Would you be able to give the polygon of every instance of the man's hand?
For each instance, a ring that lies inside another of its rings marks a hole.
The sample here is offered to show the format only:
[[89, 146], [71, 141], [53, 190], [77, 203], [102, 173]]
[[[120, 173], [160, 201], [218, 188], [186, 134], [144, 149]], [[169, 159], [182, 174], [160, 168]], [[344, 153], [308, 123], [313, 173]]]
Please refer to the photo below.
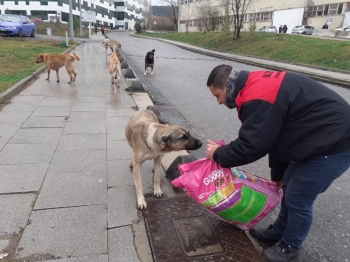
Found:
[[219, 146], [216, 142], [209, 140], [207, 140], [206, 157], [208, 159], [213, 160], [213, 155], [215, 151]]

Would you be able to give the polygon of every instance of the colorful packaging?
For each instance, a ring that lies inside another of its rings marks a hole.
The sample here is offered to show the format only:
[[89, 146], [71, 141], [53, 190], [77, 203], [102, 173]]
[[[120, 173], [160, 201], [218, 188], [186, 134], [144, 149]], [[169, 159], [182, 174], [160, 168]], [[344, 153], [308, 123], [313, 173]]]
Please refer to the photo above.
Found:
[[204, 158], [189, 163], [179, 164], [178, 167], [181, 176], [171, 182], [176, 187], [184, 189], [188, 196], [200, 204], [207, 210], [212, 213], [225, 222], [232, 224], [244, 230], [248, 230], [252, 227], [270, 212], [275, 206], [279, 204], [282, 198], [282, 190], [277, 187], [273, 182], [236, 168], [223, 168], [217, 162]]

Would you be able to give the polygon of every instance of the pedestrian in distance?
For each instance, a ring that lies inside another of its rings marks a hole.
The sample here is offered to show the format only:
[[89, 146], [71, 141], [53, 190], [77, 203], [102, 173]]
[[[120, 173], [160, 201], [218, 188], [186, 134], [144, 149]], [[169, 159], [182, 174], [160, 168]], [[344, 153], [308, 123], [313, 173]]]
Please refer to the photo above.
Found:
[[268, 155], [271, 178], [282, 190], [284, 194], [281, 203], [280, 211], [277, 220], [266, 229], [253, 227], [250, 231], [251, 235], [258, 240], [271, 242], [275, 244], [264, 250], [263, 255], [270, 261], [288, 261], [298, 255], [311, 227], [313, 218], [313, 204], [319, 194], [324, 192], [334, 180], [341, 176], [350, 166], [350, 105], [338, 94], [320, 83], [305, 76], [291, 72], [273, 71], [239, 71], [228, 65], [219, 65], [213, 69], [208, 78], [207, 85], [219, 104], [223, 104], [230, 109], [237, 108], [239, 118], [242, 124], [240, 128], [238, 138], [226, 145], [220, 146], [213, 141], [207, 140], [206, 158], [216, 161], [223, 167], [234, 167], [248, 164]]
[[97, 26], [95, 26], [95, 33], [97, 36]]
[[284, 25], [283, 29], [283, 33], [286, 33], [288, 29], [286, 25]]
[[283, 33], [282, 32], [283, 28], [282, 30], [282, 25], [280, 25], [279, 29], [279, 33]]
[[328, 29], [328, 25], [326, 24], [324, 24], [322, 28], [323, 29]]
[[104, 34], [105, 29], [104, 25], [101, 25], [101, 32], [103, 36]]

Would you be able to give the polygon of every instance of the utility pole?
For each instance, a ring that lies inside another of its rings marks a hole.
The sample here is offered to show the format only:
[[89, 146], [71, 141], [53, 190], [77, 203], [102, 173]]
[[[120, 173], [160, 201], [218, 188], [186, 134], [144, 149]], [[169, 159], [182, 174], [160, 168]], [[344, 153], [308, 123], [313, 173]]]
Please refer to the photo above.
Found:
[[83, 35], [82, 30], [82, 19], [81, 4], [81, 0], [79, 0], [79, 4], [80, 16], [79, 21], [80, 19], [80, 37], [84, 36]]
[[74, 41], [74, 37], [73, 22], [72, 6], [72, 0], [69, 0], [69, 12], [70, 28], [70, 40], [73, 41]]

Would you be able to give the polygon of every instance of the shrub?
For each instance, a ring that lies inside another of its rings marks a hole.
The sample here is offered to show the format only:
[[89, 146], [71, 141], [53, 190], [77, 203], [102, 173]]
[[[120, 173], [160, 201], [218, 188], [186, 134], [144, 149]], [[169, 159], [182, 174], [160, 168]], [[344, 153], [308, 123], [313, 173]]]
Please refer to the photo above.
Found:
[[134, 28], [137, 33], [140, 33], [142, 31], [142, 27], [141, 27], [140, 23], [135, 23]]

